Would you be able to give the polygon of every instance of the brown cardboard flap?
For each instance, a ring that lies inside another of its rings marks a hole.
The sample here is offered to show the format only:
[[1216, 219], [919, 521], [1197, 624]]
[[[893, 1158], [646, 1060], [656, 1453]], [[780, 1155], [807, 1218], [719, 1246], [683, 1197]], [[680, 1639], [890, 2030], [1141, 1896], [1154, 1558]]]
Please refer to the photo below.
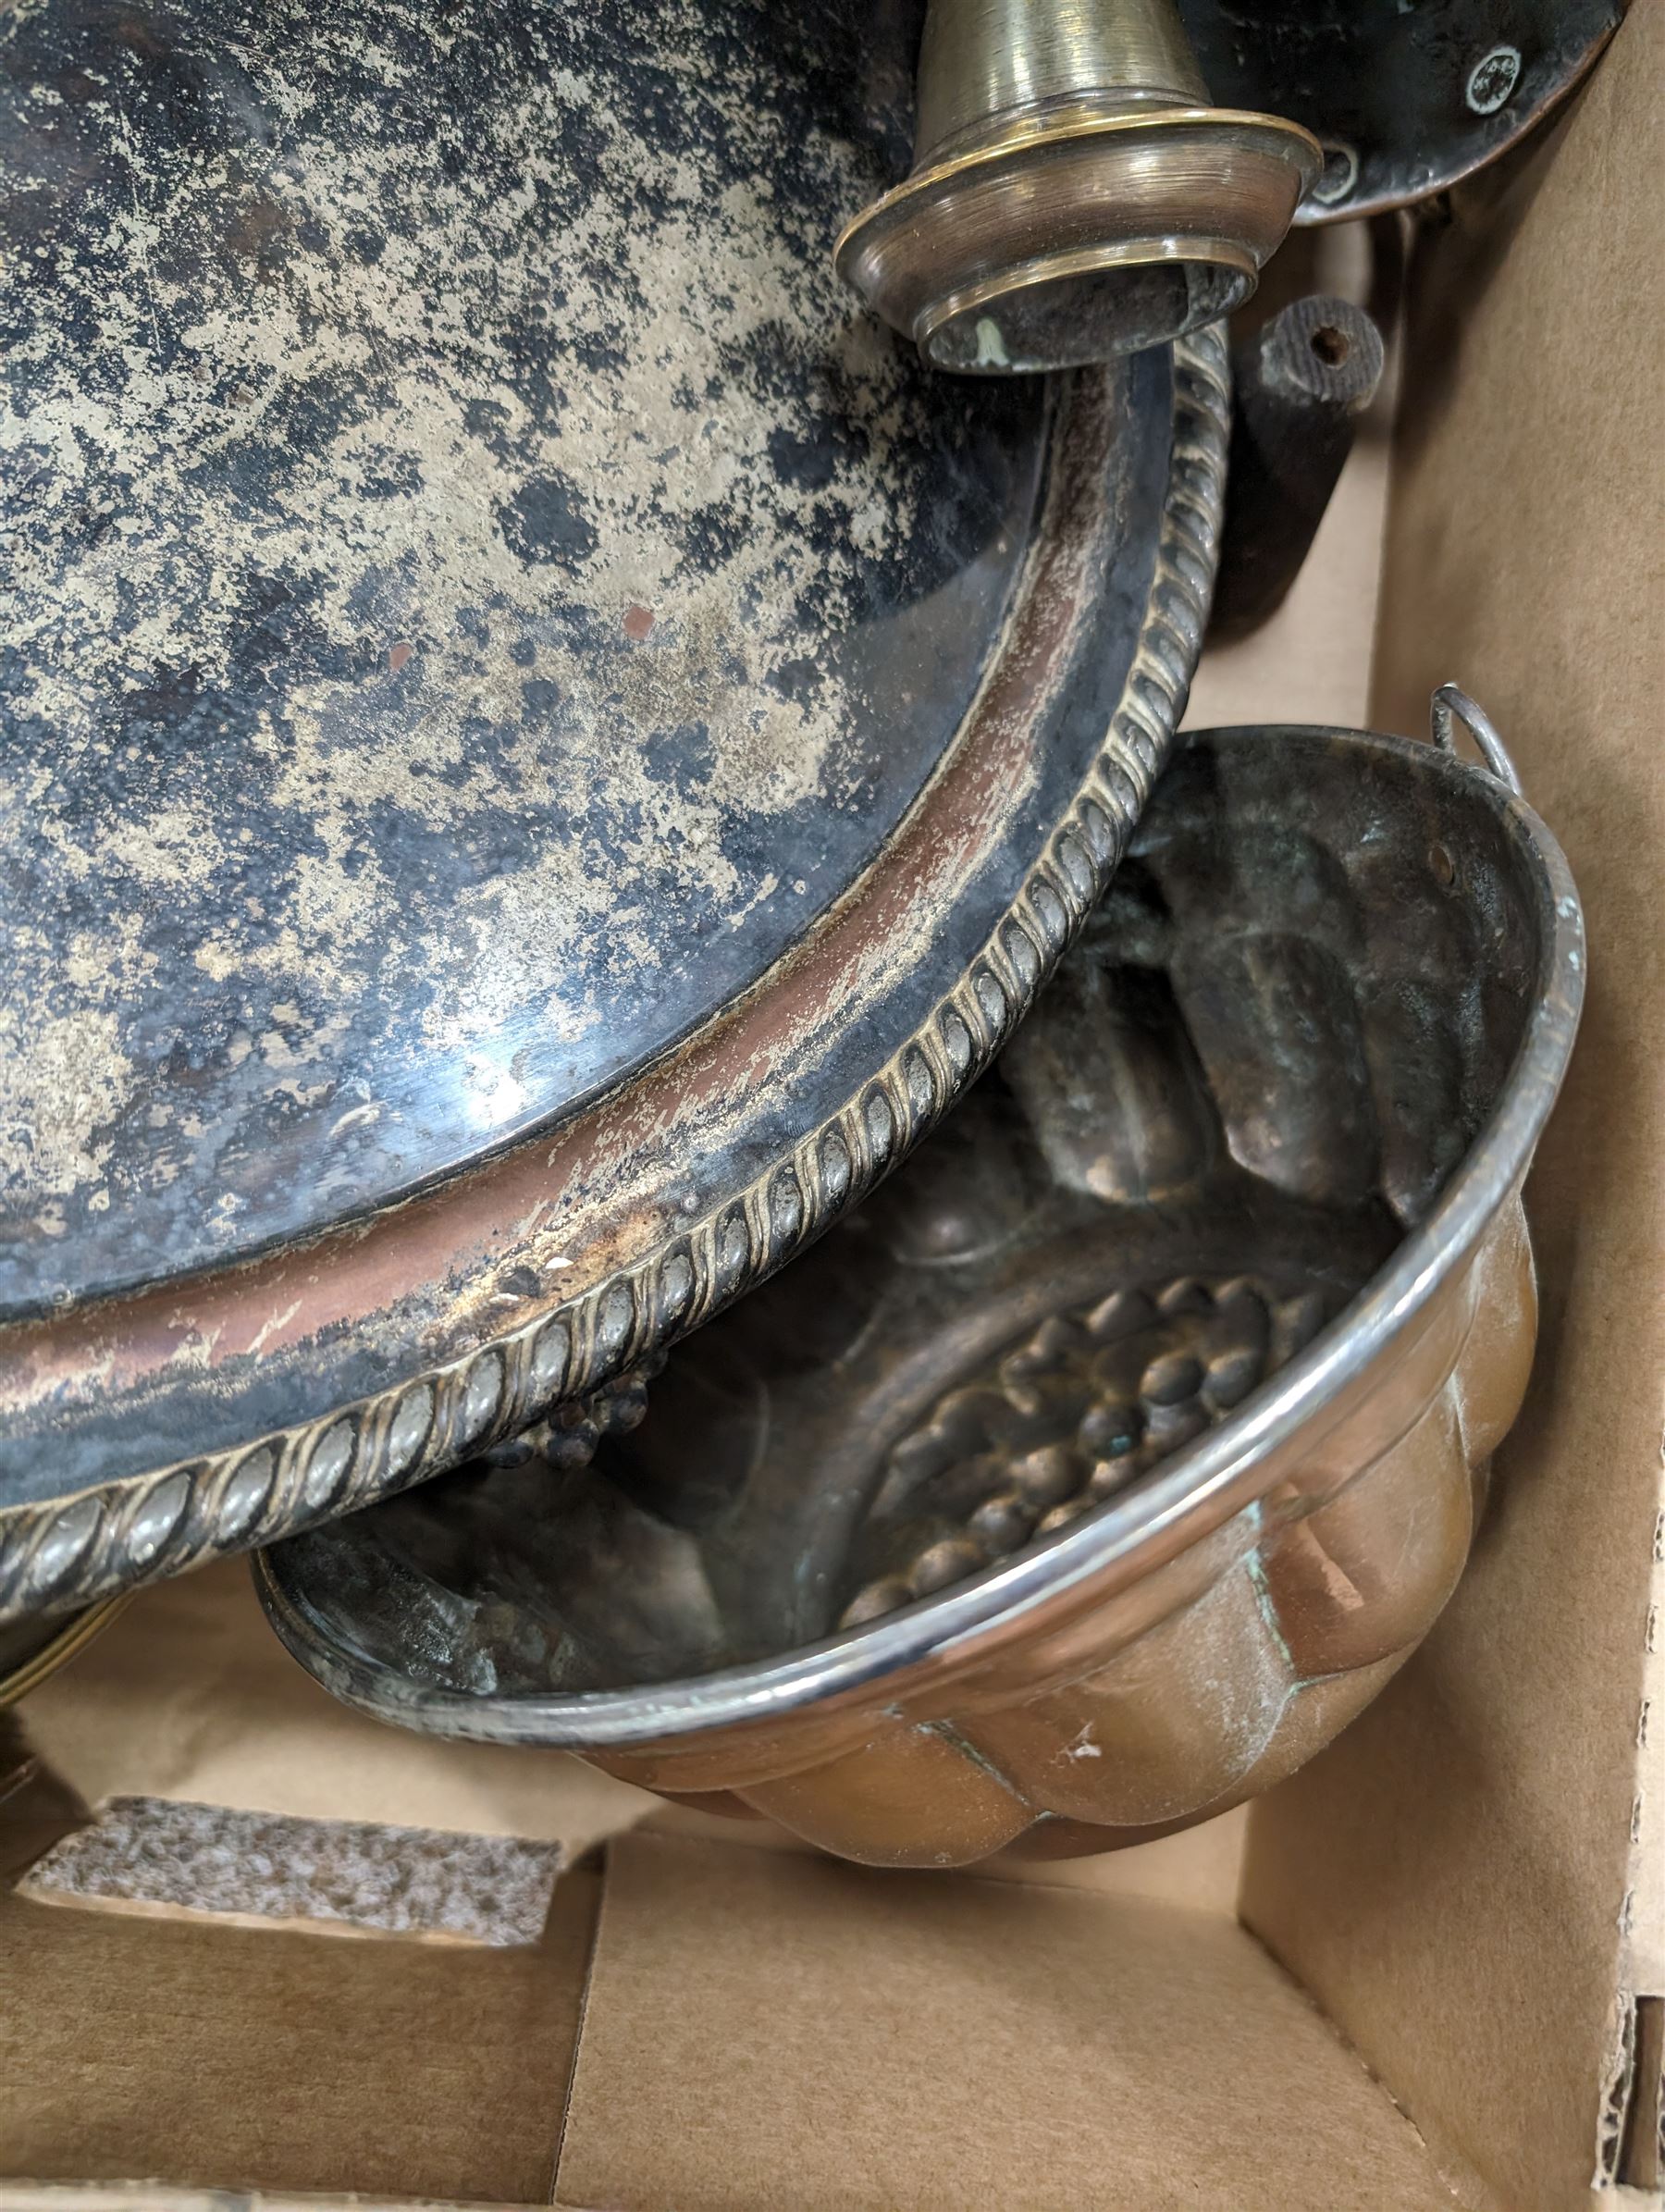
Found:
[[[354, 2194], [350, 2200], [334, 2193], [262, 2190], [229, 2192], [145, 2183], [62, 2184], [7, 2183], [0, 2180], [0, 2212], [534, 2212], [525, 2206]], [[537, 2206], [535, 2212], [582, 2212], [582, 2208], [549, 2204]]]
[[634, 2212], [965, 2212], [971, 2206], [1080, 2212], [1451, 2212], [1453, 2199], [1415, 2132], [1289, 1978], [1229, 1918], [1180, 1907], [962, 1876], [878, 1872], [792, 1854], [635, 1833], [614, 1843], [558, 2178], [562, 2201]]
[[[0, 1895], [0, 2174], [68, 2182], [153, 2176], [179, 2187], [366, 2193], [373, 2196], [548, 2204], [599, 1880], [581, 1870], [561, 1878], [542, 1942], [518, 1951], [372, 1943], [193, 1922], [125, 1918], [56, 1909]], [[0, 2184], [0, 2201], [12, 2212], [19, 2200]], [[154, 2185], [142, 2203], [165, 2202]]]
[[1544, 1304], [1532, 1394], [1497, 1464], [1494, 1502], [1466, 1583], [1422, 1654], [1333, 1750], [1258, 1810], [1250, 1826], [1245, 1912], [1386, 2078], [1448, 2165], [1468, 2161], [1506, 2212], [1586, 2205], [1592, 2181], [1626, 2174], [1622, 2149], [1637, 2085], [1637, 2000], [1660, 1991], [1661, 1803], [1643, 1791], [1642, 1731], [1659, 1493], [1659, 1379], [1664, 1371], [1665, 953], [1659, 891], [1665, 829], [1665, 444], [1660, 428], [1665, 297], [1659, 279], [1665, 6], [1640, 0], [1563, 129], [1541, 142], [1504, 191], [1486, 179], [1420, 254], [1413, 278], [1378, 653], [1376, 716], [1383, 727], [1425, 731], [1429, 689], [1455, 678], [1487, 707], [1515, 756], [1529, 796], [1564, 843], [1588, 913], [1589, 992], [1579, 1051], [1527, 1193]]
[[[1230, 643], [1209, 643], [1196, 672], [1183, 726], [1193, 729], [1260, 723], [1367, 727], [1369, 674], [1377, 602], [1397, 376], [1393, 329], [1388, 327], [1388, 368], [1375, 400], [1358, 425], [1355, 442], [1304, 563], [1282, 605], [1261, 627]], [[1372, 239], [1369, 225], [1352, 223], [1291, 233], [1268, 268], [1246, 321], [1308, 292], [1339, 293], [1390, 321], [1398, 256], [1391, 239]]]

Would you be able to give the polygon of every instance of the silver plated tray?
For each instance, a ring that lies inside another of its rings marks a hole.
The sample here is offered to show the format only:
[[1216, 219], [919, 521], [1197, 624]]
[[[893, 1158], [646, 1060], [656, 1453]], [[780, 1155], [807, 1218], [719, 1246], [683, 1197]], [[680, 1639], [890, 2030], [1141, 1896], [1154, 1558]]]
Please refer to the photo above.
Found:
[[69, 0], [10, 15], [0, 31], [0, 288], [15, 593], [0, 692], [0, 1620], [72, 1605], [355, 1507], [601, 1386], [792, 1255], [905, 1153], [1003, 1042], [1102, 887], [1167, 750], [1197, 652], [1215, 558], [1227, 397], [1217, 337], [1059, 385], [995, 393], [932, 380], [839, 287], [830, 251], [842, 209], [875, 191], [906, 141], [910, 11], [843, 0], [789, 27], [758, 0], [569, 11], [478, 0], [417, 19], [366, 1]]

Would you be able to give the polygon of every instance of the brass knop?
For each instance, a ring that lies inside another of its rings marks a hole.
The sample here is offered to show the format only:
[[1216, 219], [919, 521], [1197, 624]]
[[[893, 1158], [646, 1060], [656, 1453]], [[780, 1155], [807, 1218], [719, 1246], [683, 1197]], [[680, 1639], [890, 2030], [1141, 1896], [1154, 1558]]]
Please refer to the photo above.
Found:
[[1247, 299], [1323, 163], [1318, 142], [1298, 125], [1272, 117], [1214, 108], [1172, 0], [931, 0], [919, 65], [917, 149], [911, 175], [850, 224], [835, 249], [838, 272], [935, 366], [962, 373], [1011, 374], [1067, 367], [1166, 342], [1230, 312]]

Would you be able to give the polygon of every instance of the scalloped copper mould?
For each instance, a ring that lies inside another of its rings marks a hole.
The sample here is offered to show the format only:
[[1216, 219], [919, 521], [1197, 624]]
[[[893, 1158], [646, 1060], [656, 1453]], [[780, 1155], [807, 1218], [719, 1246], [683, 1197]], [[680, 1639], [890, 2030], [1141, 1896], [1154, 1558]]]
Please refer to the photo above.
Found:
[[[1262, 781], [1276, 746], [1318, 869], [1273, 888], [1283, 908], [1246, 921], [1287, 964], [1303, 899], [1352, 899], [1365, 917], [1370, 1106], [1379, 1133], [1378, 1201], [1397, 1225], [1337, 1318], [1288, 1339], [1253, 1390], [1096, 1502], [1085, 1493], [1021, 1549], [931, 1596], [858, 1594], [844, 1631], [797, 1650], [621, 1688], [572, 1671], [570, 1637], [519, 1521], [476, 1493], [517, 1579], [495, 1583], [459, 1540], [448, 1574], [428, 1571], [463, 1522], [438, 1490], [278, 1548], [258, 1565], [268, 1610], [290, 1649], [338, 1695], [385, 1718], [431, 1732], [574, 1749], [613, 1773], [672, 1796], [767, 1815], [833, 1853], [882, 1865], [967, 1865], [1007, 1846], [1058, 1856], [1130, 1844], [1210, 1816], [1276, 1783], [1322, 1747], [1375, 1696], [1430, 1626], [1461, 1576], [1484, 1499], [1488, 1457], [1519, 1411], [1532, 1360], [1537, 1306], [1520, 1187], [1566, 1067], [1583, 992], [1583, 920], [1567, 869], [1481, 711], [1449, 687], [1436, 699], [1437, 748], [1350, 732], [1210, 732], [1190, 741], [1175, 770], [1193, 810], [1190, 890], [1170, 871], [1151, 910], [1207, 918], [1222, 884], [1251, 905], [1294, 846]], [[1218, 1303], [1199, 1277], [1210, 1190], [1304, 1206], [1348, 1149], [1325, 1069], [1302, 1068], [1296, 1033], [1268, 1059], [1280, 1113], [1256, 1118], [1259, 1076], [1231, 1101], [1232, 1057], [1202, 1057], [1230, 1157], [1155, 1208], [1152, 1248], [1129, 1257], [1127, 1191], [1099, 1289], [1190, 1276], [1176, 1316]], [[607, 1562], [651, 1582], [630, 1650], [625, 1577], [590, 1593], [617, 1682], [642, 1682], [661, 1613], [685, 1607], [690, 1559], [711, 1568], [719, 1544], [684, 1501], [657, 1526], [696, 1530], [691, 1549], [652, 1548], [575, 1520], [544, 1555], [574, 1598]], [[772, 1334], [779, 1393], [767, 1454], [816, 1477], [811, 1428], [792, 1428], [794, 1376], [805, 1364], [789, 1319]], [[1071, 1182], [1072, 1109], [1056, 1091], [1032, 1119], [1062, 1188]], [[1058, 1296], [1058, 1251], [1081, 1240], [1105, 1177], [1088, 1168], [1042, 1289]], [[777, 1585], [817, 1579], [808, 1520], [775, 1546]], [[769, 1552], [728, 1559], [734, 1617], [761, 1618], [755, 1585]], [[1466, 1042], [1417, 1062], [1431, 990]], [[938, 1366], [935, 1402], [988, 1361], [960, 1341]], [[1160, 793], [1132, 853], [1137, 873], [1172, 828]], [[852, 1401], [847, 1375], [864, 1351], [844, 1358], [845, 1429], [868, 1420], [881, 1397]], [[907, 1553], [934, 1532], [919, 1497], [906, 1500]], [[1486, 768], [1450, 757], [1456, 719], [1471, 728]], [[1221, 1016], [1253, 1058], [1256, 1018], [1227, 1004]], [[1191, 1033], [1225, 968], [1190, 982]], [[1165, 1077], [1148, 1091], [1147, 1127], [1157, 1127], [1176, 1093]], [[1395, 1102], [1416, 1092], [1422, 1126], [1408, 1145]], [[872, 1454], [919, 1430], [920, 1400]], [[730, 1334], [772, 1304], [768, 1292], [731, 1316]], [[582, 1526], [602, 1531], [599, 1562], [575, 1548]], [[1341, 1206], [1331, 1185], [1332, 1218], [1363, 1221], [1356, 1193]], [[862, 1341], [896, 1334], [885, 1310]], [[440, 1548], [422, 1552], [418, 1512]], [[700, 1464], [673, 1422], [690, 1476]]]

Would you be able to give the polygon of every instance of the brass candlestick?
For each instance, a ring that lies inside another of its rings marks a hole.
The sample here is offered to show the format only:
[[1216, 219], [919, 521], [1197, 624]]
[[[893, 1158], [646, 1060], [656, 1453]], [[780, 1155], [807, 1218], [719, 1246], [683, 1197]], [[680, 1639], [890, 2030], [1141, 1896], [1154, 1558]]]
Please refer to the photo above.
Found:
[[835, 249], [838, 271], [893, 327], [913, 338], [932, 365], [964, 373], [1008, 374], [1067, 367], [1165, 342], [1230, 312], [1247, 299], [1322, 164], [1318, 142], [1300, 127], [1270, 116], [1214, 109], [1172, 0], [931, 0], [920, 53], [915, 166], [909, 177], [850, 224]]

